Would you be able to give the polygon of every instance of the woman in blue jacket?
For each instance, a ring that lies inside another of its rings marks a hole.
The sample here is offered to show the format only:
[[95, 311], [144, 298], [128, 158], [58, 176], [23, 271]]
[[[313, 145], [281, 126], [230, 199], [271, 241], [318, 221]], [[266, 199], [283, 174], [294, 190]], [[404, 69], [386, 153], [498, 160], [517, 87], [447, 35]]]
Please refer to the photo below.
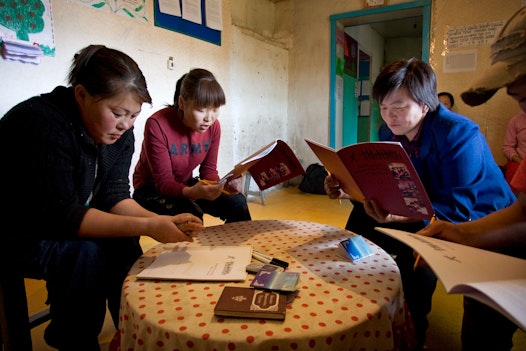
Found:
[[[512, 204], [515, 198], [493, 156], [476, 122], [449, 110], [439, 103], [436, 88], [436, 75], [427, 63], [414, 58], [409, 60], [400, 60], [389, 65], [379, 74], [373, 86], [373, 98], [378, 102], [384, 123], [379, 130], [380, 141], [399, 141], [409, 155], [430, 198], [437, 218], [456, 223], [477, 219]], [[401, 273], [404, 292], [414, 322], [417, 341], [420, 348], [424, 347], [426, 330], [428, 326], [427, 315], [431, 309], [432, 295], [436, 287], [436, 277], [431, 270], [423, 265], [414, 268], [415, 259], [409, 247], [374, 230], [375, 226], [388, 227], [415, 232], [427, 225], [427, 221], [393, 215], [380, 208], [374, 199], [367, 199], [364, 205], [352, 199], [339, 188], [337, 179], [329, 176], [325, 180], [325, 188], [330, 198], [350, 198], [354, 205], [346, 226], [347, 229], [370, 239], [395, 257]]]

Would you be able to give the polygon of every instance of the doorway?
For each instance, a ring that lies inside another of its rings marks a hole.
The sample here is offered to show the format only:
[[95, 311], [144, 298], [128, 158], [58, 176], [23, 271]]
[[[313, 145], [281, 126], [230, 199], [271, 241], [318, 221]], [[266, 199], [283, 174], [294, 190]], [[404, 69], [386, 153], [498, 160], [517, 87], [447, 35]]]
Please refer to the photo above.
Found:
[[[337, 149], [350, 144], [363, 141], [377, 140], [377, 131], [382, 121], [377, 104], [370, 98], [372, 85], [376, 77], [385, 63], [389, 63], [399, 58], [419, 57], [428, 63], [429, 57], [429, 43], [431, 0], [422, 0], [413, 2], [339, 14], [331, 16], [331, 60], [329, 142], [330, 146]], [[348, 67], [354, 66], [348, 62], [348, 57], [356, 57], [357, 74], [349, 73]], [[400, 32], [406, 42], [401, 43], [399, 38], [395, 45], [389, 43], [393, 41], [393, 32]], [[349, 55], [350, 43], [355, 43], [356, 55]], [[413, 31], [412, 38], [408, 37], [403, 31]], [[399, 51], [404, 46], [413, 47], [407, 51]], [[418, 38], [413, 37], [416, 31]]]

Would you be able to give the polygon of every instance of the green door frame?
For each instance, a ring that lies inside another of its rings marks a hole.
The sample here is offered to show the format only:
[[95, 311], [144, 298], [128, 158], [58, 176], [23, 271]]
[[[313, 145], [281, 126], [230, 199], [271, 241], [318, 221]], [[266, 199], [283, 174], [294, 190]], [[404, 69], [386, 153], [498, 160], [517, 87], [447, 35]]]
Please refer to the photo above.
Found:
[[[340, 115], [342, 108], [340, 99], [343, 99], [343, 95], [337, 96], [342, 93], [338, 92], [337, 83], [342, 87], [342, 82], [338, 83], [338, 76], [343, 80], [343, 58], [338, 57], [337, 46], [337, 30], [338, 26], [342, 26], [342, 24], [358, 17], [384, 14], [389, 12], [407, 10], [421, 10], [422, 20], [422, 60], [429, 63], [429, 50], [430, 40], [429, 35], [430, 31], [431, 9], [431, 4], [432, 0], [420, 0], [416, 1], [393, 5], [343, 13], [330, 16], [331, 33], [330, 82], [330, 96], [329, 145], [334, 148], [338, 148], [337, 141], [337, 110]], [[358, 24], [365, 24], [369, 22], [362, 21]]]

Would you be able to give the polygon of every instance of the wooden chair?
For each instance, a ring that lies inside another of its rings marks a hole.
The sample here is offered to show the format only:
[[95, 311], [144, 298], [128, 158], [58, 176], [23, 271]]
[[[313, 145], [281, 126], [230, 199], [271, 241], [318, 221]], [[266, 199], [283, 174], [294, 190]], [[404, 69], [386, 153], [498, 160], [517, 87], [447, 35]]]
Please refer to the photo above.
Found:
[[0, 343], [3, 351], [32, 351], [31, 329], [51, 319], [49, 307], [33, 315], [29, 315], [24, 278], [22, 275], [18, 275], [12, 272], [2, 272], [0, 275], [0, 318], [1, 336]]

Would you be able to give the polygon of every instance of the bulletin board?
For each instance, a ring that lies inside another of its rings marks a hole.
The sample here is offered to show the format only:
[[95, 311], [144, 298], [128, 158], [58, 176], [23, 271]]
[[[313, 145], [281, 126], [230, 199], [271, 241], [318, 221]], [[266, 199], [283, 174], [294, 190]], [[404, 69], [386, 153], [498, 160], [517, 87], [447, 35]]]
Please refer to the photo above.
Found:
[[204, 24], [200, 24], [189, 21], [180, 17], [167, 14], [160, 11], [159, 0], [154, 0], [154, 22], [155, 26], [174, 31], [190, 36], [221, 46], [221, 31], [210, 28], [205, 25], [206, 21], [205, 10], [206, 0], [201, 0], [202, 4], [201, 9]]

